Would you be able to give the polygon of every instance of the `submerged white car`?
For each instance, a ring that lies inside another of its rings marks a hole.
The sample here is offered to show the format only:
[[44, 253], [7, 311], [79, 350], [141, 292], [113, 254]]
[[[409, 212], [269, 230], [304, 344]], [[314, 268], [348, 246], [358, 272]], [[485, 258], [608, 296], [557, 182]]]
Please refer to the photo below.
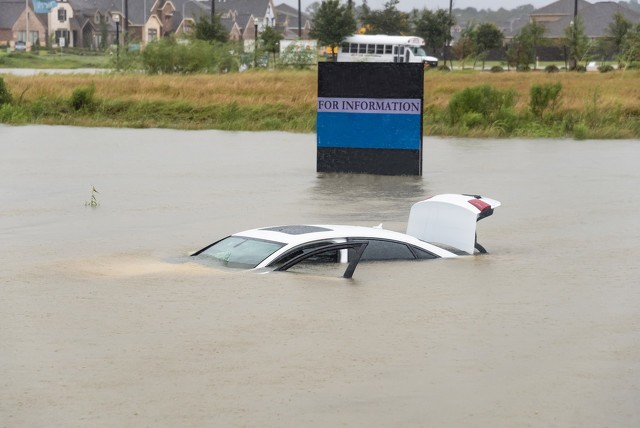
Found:
[[343, 277], [351, 278], [359, 261], [406, 260], [448, 258], [487, 252], [477, 241], [476, 226], [478, 221], [491, 215], [500, 202], [477, 195], [453, 194], [442, 194], [414, 204], [411, 209], [406, 233], [385, 230], [380, 227], [369, 227], [334, 225], [290, 225], [260, 228], [237, 233], [215, 242], [191, 255], [229, 268], [250, 269], [268, 271], [285, 271], [312, 265], [316, 267], [330, 265], [344, 267]]

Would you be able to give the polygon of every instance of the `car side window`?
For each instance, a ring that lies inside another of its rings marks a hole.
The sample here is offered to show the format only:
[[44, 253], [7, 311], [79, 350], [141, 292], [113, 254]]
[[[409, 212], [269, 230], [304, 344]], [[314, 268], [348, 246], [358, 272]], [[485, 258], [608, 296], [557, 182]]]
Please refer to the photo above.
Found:
[[[300, 246], [289, 251], [273, 262], [268, 266], [277, 268], [296, 257], [303, 254], [320, 247], [333, 243], [329, 241], [321, 241]], [[313, 256], [306, 259], [306, 263], [337, 263], [340, 261], [339, 250], [333, 250], [325, 252]]]
[[368, 239], [369, 244], [367, 246], [362, 256], [361, 261], [401, 260], [412, 260], [416, 258], [413, 253], [406, 244], [398, 242], [384, 240]]

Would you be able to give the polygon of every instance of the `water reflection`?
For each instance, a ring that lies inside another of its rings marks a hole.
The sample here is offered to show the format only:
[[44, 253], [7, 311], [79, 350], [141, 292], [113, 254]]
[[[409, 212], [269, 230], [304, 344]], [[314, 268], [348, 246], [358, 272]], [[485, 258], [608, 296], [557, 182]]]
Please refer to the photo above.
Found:
[[[394, 177], [359, 174], [322, 173], [318, 175], [309, 195], [309, 200], [328, 213], [340, 212], [345, 218], [345, 222], [351, 223], [385, 221], [397, 221], [404, 218], [408, 218], [409, 208], [415, 202], [426, 198], [430, 193], [428, 185], [421, 177], [409, 176]], [[325, 218], [327, 221], [336, 217], [328, 214]]]

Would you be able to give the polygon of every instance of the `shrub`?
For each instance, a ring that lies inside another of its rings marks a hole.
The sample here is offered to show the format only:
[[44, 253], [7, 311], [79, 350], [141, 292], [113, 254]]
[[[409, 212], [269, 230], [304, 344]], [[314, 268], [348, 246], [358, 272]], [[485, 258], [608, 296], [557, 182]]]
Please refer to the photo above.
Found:
[[28, 123], [31, 118], [28, 111], [23, 106], [19, 105], [2, 104], [0, 107], [0, 123], [11, 123], [15, 124], [24, 123]]
[[310, 67], [315, 62], [315, 50], [309, 49], [303, 49], [291, 43], [282, 53], [280, 57], [280, 65], [291, 66], [298, 69], [305, 69]]
[[557, 105], [560, 92], [562, 88], [562, 84], [558, 82], [556, 83], [547, 83], [539, 85], [535, 84], [530, 87], [530, 109], [533, 114], [538, 117], [542, 117], [544, 111], [550, 107], [553, 111]]
[[505, 71], [503, 70], [505, 69], [501, 66], [497, 65], [492, 67], [491, 67], [490, 71], [493, 73], [497, 73]]
[[109, 66], [114, 69], [120, 71], [128, 71], [135, 70], [140, 68], [141, 56], [139, 52], [132, 52], [127, 49], [122, 49], [118, 50], [117, 48], [109, 50], [110, 57], [109, 62]]
[[598, 70], [602, 73], [610, 72], [614, 70], [614, 67], [611, 65], [606, 64], [608, 65], [602, 65], [598, 67]]
[[516, 70], [516, 71], [525, 72], [526, 72], [530, 71], [530, 66], [528, 65], [517, 65]]
[[453, 122], [457, 122], [468, 113], [478, 113], [483, 117], [485, 121], [490, 121], [495, 119], [501, 110], [508, 109], [514, 106], [516, 101], [516, 93], [512, 90], [501, 91], [486, 84], [473, 87], [467, 88], [453, 95], [448, 106], [450, 117]]
[[559, 72], [559, 68], [555, 65], [552, 64], [545, 67], [544, 71], [547, 73], [555, 73]]
[[582, 122], [575, 124], [573, 128], [573, 135], [576, 140], [583, 140], [587, 139], [588, 135], [588, 129], [586, 125]]
[[10, 104], [12, 101], [12, 96], [4, 81], [2, 77], [0, 77], [0, 105], [6, 104]]
[[461, 121], [463, 125], [469, 128], [477, 127], [482, 125], [484, 121], [482, 114], [477, 112], [467, 112], [462, 116]]
[[577, 65], [573, 70], [573, 71], [580, 72], [586, 72], [587, 70], [585, 66], [583, 65]]
[[444, 65], [439, 65], [437, 68], [438, 71], [443, 71], [448, 72], [452, 70], [446, 64]]
[[237, 59], [232, 58], [233, 54], [229, 46], [222, 43], [199, 40], [178, 40], [174, 37], [166, 37], [148, 44], [142, 54], [142, 65], [148, 74], [169, 74], [178, 73], [182, 74], [205, 73], [214, 73], [238, 70], [239, 64]]
[[70, 101], [71, 107], [75, 110], [85, 109], [90, 107], [93, 103], [93, 98], [95, 90], [95, 86], [92, 82], [91, 85], [87, 87], [80, 87], [75, 89], [72, 94]]

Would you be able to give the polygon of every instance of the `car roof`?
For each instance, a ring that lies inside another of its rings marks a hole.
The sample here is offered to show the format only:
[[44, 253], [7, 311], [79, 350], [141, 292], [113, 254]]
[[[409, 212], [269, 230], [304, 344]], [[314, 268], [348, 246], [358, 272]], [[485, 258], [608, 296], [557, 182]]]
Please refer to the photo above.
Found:
[[345, 238], [368, 238], [392, 240], [403, 242], [427, 249], [442, 255], [442, 251], [449, 252], [441, 248], [406, 234], [384, 229], [380, 227], [372, 227], [341, 225], [282, 225], [248, 230], [232, 235], [279, 242], [290, 246], [294, 246], [319, 240]]

